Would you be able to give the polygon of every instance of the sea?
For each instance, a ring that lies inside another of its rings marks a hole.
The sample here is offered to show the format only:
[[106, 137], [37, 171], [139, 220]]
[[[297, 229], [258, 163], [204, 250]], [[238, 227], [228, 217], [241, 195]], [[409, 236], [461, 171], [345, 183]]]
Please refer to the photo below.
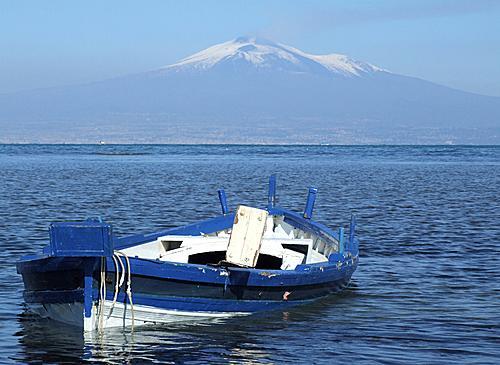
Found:
[[[0, 145], [0, 363], [59, 364], [63, 363], [256, 364], [500, 364], [500, 146], [314, 146], [228, 145]], [[81, 330], [30, 314], [24, 308], [22, 278], [16, 273], [15, 262], [23, 255], [39, 252], [48, 242], [49, 222], [99, 217], [112, 224], [117, 235], [150, 232], [193, 222], [221, 213], [216, 190], [224, 187], [232, 211], [239, 204], [266, 205], [268, 177], [277, 174], [278, 205], [300, 212], [304, 209], [308, 186], [319, 189], [313, 218], [335, 229], [348, 226], [351, 214], [356, 214], [360, 251], [359, 265], [347, 290], [310, 304], [283, 311], [268, 312], [223, 320], [172, 325], [138, 327], [134, 330], [111, 330], [101, 334], [82, 335]]]

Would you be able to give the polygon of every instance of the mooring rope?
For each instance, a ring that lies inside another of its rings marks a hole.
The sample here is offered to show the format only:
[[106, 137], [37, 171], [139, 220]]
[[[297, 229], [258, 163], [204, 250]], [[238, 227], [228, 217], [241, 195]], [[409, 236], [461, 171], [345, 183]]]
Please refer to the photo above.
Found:
[[[109, 319], [112, 313], [117, 300], [118, 295], [120, 286], [122, 285], [125, 277], [125, 271], [124, 266], [122, 262], [117, 256], [116, 254], [113, 254], [112, 258], [114, 263], [115, 269], [115, 286], [112, 304], [111, 305], [110, 310], [108, 314], [107, 319]], [[122, 269], [120, 272], [120, 265]], [[123, 275], [119, 274], [123, 273]]]
[[106, 286], [105, 281], [106, 273], [105, 260], [104, 256], [101, 260], [100, 284], [100, 298], [98, 316], [98, 328], [101, 332], [102, 331], [104, 323], [104, 304], [106, 296]]
[[[120, 256], [124, 256], [127, 266], [127, 284], [126, 293], [130, 304], [131, 310], [131, 315], [132, 319], [131, 330], [133, 331], [134, 328], [135, 318], [133, 303], [132, 297], [131, 280], [131, 267], [129, 257], [124, 253], [119, 251], [115, 251], [115, 253], [121, 264], [121, 260]], [[122, 277], [124, 278], [125, 274], [125, 270]]]
[[[125, 281], [125, 277], [127, 274], [127, 282], [126, 293], [131, 309], [131, 317], [132, 323], [131, 327], [133, 332], [135, 321], [135, 316], [132, 297], [131, 280], [131, 267], [129, 257], [124, 253], [119, 251], [115, 251], [112, 257], [115, 268], [115, 285], [112, 303], [108, 314], [106, 320], [108, 320], [112, 314], [114, 308], [118, 297], [120, 287], [122, 287]], [[98, 328], [101, 332], [104, 327], [104, 312], [106, 296], [106, 258], [101, 258], [100, 283], [100, 299], [98, 309]], [[121, 257], [124, 257], [126, 262], [126, 268], [121, 259]]]

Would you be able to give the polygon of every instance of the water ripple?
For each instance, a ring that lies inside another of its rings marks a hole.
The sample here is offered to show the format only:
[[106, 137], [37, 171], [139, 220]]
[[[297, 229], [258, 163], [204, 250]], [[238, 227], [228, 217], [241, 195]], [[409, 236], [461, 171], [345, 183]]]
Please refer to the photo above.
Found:
[[[447, 364], [454, 362], [473, 364], [497, 363], [500, 356], [500, 201], [500, 147], [434, 146], [184, 146], [0, 145], [0, 266], [2, 274], [0, 282], [0, 362], [45, 363], [211, 363], [298, 363], [348, 361], [358, 364], [382, 363]], [[347, 223], [352, 211], [357, 215], [362, 257], [350, 289], [342, 294], [284, 312], [263, 313], [251, 317], [196, 324], [139, 328], [133, 335], [126, 331], [111, 331], [102, 336], [83, 336], [78, 330], [24, 314], [21, 277], [15, 273], [14, 261], [22, 255], [35, 252], [47, 243], [47, 226], [52, 221], [99, 216], [113, 224], [118, 234], [145, 232], [191, 222], [219, 213], [216, 189], [224, 186], [232, 209], [239, 203], [262, 205], [266, 202], [266, 181], [270, 173], [278, 173], [279, 204], [298, 210], [303, 208], [308, 185], [318, 186], [319, 190], [315, 213], [318, 220], [332, 227]]]

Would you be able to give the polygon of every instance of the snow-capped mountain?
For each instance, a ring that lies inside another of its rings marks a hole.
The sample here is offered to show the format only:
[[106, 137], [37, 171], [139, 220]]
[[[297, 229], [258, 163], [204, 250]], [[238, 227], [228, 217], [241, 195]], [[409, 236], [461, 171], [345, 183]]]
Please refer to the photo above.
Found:
[[215, 45], [183, 59], [177, 63], [161, 68], [166, 71], [175, 71], [206, 70], [230, 64], [277, 71], [304, 72], [329, 72], [346, 76], [359, 76], [365, 73], [386, 71], [376, 66], [365, 62], [356, 61], [343, 54], [313, 55], [289, 46], [254, 37], [240, 37], [230, 41]]
[[156, 141], [239, 142], [252, 141], [337, 143], [341, 142], [438, 143], [445, 141], [468, 143], [500, 143], [500, 98], [483, 96], [453, 89], [420, 79], [396, 74], [366, 62], [360, 62], [341, 54], [313, 55], [286, 45], [256, 38], [243, 37], [215, 45], [185, 58], [176, 63], [146, 72], [87, 84], [39, 90], [0, 96], [0, 140], [26, 140], [19, 138], [46, 132], [51, 138], [42, 141], [53, 141], [51, 133], [73, 136], [55, 139], [67, 141], [83, 135], [91, 135], [93, 140], [110, 140], [107, 134], [124, 137], [119, 141]]

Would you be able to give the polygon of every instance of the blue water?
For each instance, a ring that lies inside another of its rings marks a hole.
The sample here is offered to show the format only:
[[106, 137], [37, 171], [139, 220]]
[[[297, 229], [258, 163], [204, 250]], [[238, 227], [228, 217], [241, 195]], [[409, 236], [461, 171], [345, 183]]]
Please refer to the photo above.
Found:
[[[65, 362], [142, 363], [148, 361], [160, 363], [320, 363], [447, 364], [452, 363], [499, 364], [500, 355], [500, 147], [427, 146], [423, 147], [255, 146], [96, 146], [0, 145], [0, 363], [61, 363]], [[334, 228], [348, 223], [351, 211], [357, 215], [361, 251], [360, 266], [354, 275], [351, 288], [342, 294], [285, 312], [275, 312], [212, 323], [137, 328], [133, 335], [126, 331], [111, 331], [103, 336], [84, 337], [77, 329], [24, 314], [21, 277], [16, 274], [14, 264], [21, 255], [36, 252], [47, 242], [47, 228], [50, 221], [100, 216], [112, 223], [118, 234], [150, 231], [183, 224], [219, 213], [216, 189], [225, 187], [231, 207], [239, 203], [258, 205], [265, 204], [267, 178], [272, 173], [278, 173], [278, 196], [280, 205], [298, 210], [303, 208], [308, 185], [319, 187], [314, 218]]]

